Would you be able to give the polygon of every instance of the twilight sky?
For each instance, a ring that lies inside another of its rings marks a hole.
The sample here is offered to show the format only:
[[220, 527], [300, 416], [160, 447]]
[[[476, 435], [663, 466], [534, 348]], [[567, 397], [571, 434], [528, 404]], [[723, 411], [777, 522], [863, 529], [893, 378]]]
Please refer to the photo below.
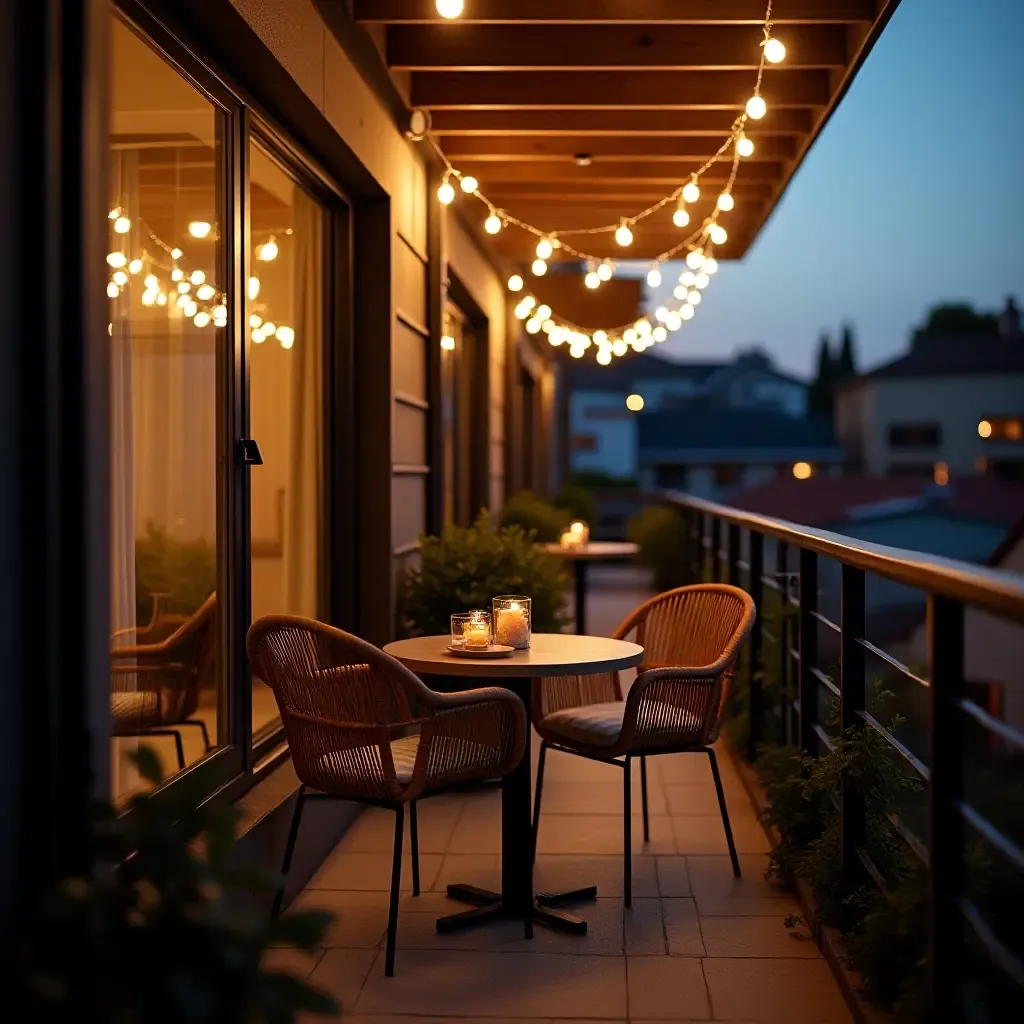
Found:
[[[821, 330], [835, 332], [844, 319], [854, 323], [861, 367], [884, 361], [905, 347], [910, 328], [936, 299], [966, 300], [986, 308], [1000, 307], [1008, 293], [1024, 300], [1024, 0], [904, 0], [743, 262], [723, 263], [694, 319], [658, 350], [674, 358], [716, 358], [753, 343], [763, 344], [783, 367], [809, 374]], [[667, 273], [653, 306], [669, 295], [679, 273]]]

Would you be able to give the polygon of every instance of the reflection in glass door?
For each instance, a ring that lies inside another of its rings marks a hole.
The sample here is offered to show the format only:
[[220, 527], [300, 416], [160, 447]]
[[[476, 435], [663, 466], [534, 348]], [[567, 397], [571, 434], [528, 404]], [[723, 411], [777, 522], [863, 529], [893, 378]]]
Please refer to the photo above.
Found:
[[[250, 274], [248, 288], [249, 433], [259, 446], [264, 464], [251, 468], [251, 618], [283, 613], [325, 619], [324, 585], [324, 368], [325, 252], [328, 212], [272, 154], [256, 141], [250, 141]], [[254, 677], [252, 692], [252, 729], [254, 741], [271, 731], [280, 719], [271, 690]]]

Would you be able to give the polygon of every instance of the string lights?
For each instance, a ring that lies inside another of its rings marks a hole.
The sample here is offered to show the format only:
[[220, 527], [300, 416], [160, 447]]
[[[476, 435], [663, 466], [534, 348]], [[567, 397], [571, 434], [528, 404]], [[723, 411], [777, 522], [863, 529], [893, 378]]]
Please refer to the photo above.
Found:
[[[553, 347], [568, 344], [570, 356], [580, 358], [593, 347], [597, 363], [604, 366], [632, 349], [638, 352], [663, 341], [695, 315], [695, 310], [719, 265], [712, 252], [727, 242], [730, 234], [720, 218], [736, 208], [733, 190], [741, 159], [751, 157], [756, 145], [745, 133], [748, 121], [760, 121], [769, 111], [761, 92], [765, 63], [778, 64], [786, 58], [786, 46], [772, 35], [772, 0], [767, 1], [755, 86], [740, 115], [735, 118], [721, 147], [683, 184], [638, 214], [618, 217], [614, 223], [591, 228], [542, 229], [498, 208], [480, 191], [478, 179], [454, 167], [432, 134], [425, 136], [445, 165], [437, 196], [442, 205], [450, 205], [458, 197], [453, 180], [459, 183], [461, 191], [486, 205], [485, 232], [494, 235], [511, 225], [538, 238], [530, 272], [537, 277], [546, 275], [549, 261], [556, 250], [585, 266], [583, 285], [592, 291], [613, 278], [616, 266], [610, 258], [578, 247], [565, 240], [569, 237], [611, 235], [621, 249], [633, 245], [635, 225], [671, 206], [673, 226], [682, 229], [691, 226], [691, 206], [701, 199], [700, 179], [713, 166], [731, 154], [731, 168], [724, 188], [717, 196], [713, 210], [685, 238], [657, 256], [647, 273], [647, 282], [652, 289], [661, 285], [663, 263], [685, 252], [686, 269], [672, 295], [679, 305], [659, 307], [654, 326], [645, 318], [613, 328], [590, 332], [554, 314], [546, 305], [538, 307], [536, 298], [526, 293], [514, 308], [529, 334], [545, 333]], [[439, 16], [454, 19], [463, 12], [463, 0], [435, 0]], [[522, 275], [514, 274], [508, 280], [509, 292], [520, 293], [526, 287]]]

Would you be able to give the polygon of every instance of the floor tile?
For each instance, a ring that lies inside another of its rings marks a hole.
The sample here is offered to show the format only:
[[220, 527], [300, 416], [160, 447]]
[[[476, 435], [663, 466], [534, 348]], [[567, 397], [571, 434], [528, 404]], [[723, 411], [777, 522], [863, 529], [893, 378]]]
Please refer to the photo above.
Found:
[[328, 949], [308, 979], [311, 984], [333, 996], [340, 1006], [344, 1017], [352, 1012], [369, 973], [379, 956], [377, 950]]
[[852, 1019], [825, 960], [787, 959], [732, 959], [710, 958], [702, 961], [716, 1019], [752, 1019], [764, 1024], [848, 1024]]
[[745, 957], [818, 958], [822, 955], [806, 928], [787, 929], [784, 924], [785, 916], [781, 914], [775, 917], [756, 916], [700, 917], [700, 928], [708, 956], [732, 958]]
[[663, 897], [686, 897], [692, 895], [687, 863], [687, 858], [680, 856], [664, 856], [655, 858], [659, 894]]
[[449, 850], [464, 854], [475, 853], [498, 854], [501, 849], [501, 807], [499, 799], [489, 800], [467, 801], [450, 837]]
[[629, 956], [646, 955], [666, 955], [667, 947], [661, 901], [657, 899], [645, 898], [634, 898], [631, 907], [623, 909], [626, 951]]
[[746, 916], [784, 917], [788, 915], [800, 915], [802, 911], [795, 899], [775, 896], [767, 897], [717, 896], [697, 896], [697, 909], [700, 916], [717, 917]]
[[[623, 795], [617, 768], [608, 770], [614, 773], [610, 779], [599, 782], [563, 782], [545, 781], [542, 799], [542, 816], [548, 814], [586, 814], [621, 815], [623, 810]], [[660, 784], [649, 779], [648, 800], [649, 815], [664, 815], [668, 813], [664, 790]], [[632, 812], [634, 817], [642, 815], [642, 792], [638, 769], [634, 774], [632, 785]]]
[[669, 813], [675, 816], [702, 815], [719, 815], [720, 811], [714, 787], [710, 780], [704, 784], [667, 784], [664, 788]]
[[[365, 852], [390, 854], [393, 849], [395, 816], [394, 812], [380, 808], [365, 808], [346, 833], [338, 848], [344, 852]], [[445, 853], [464, 805], [462, 800], [442, 802], [428, 799], [417, 803], [419, 847], [421, 853]], [[407, 848], [410, 842], [408, 813], [407, 815], [404, 841]]]
[[375, 948], [383, 939], [387, 925], [389, 894], [384, 891], [318, 890], [307, 889], [298, 896], [291, 909], [299, 910], [325, 910], [335, 916], [323, 939], [323, 945], [329, 947]]
[[662, 908], [668, 944], [669, 954], [676, 956], [705, 956], [705, 944], [702, 940], [701, 929], [694, 900], [690, 898], [674, 898], [662, 900]]
[[[538, 835], [538, 852], [561, 854], [621, 854], [623, 847], [623, 822], [619, 816], [601, 815], [563, 815], [542, 813]], [[650, 842], [644, 842], [641, 823], [634, 818], [632, 829], [633, 851], [639, 854], [676, 853], [675, 841], [671, 820], [665, 816], [650, 816]]]
[[[540, 892], [564, 891], [590, 885], [597, 885], [599, 897], [622, 897], [624, 893], [624, 868], [621, 854], [609, 856], [540, 854], [537, 858], [534, 871], [535, 891]], [[634, 897], [655, 897], [659, 894], [653, 857], [634, 855], [632, 859], [632, 891]]]
[[729, 856], [690, 856], [685, 859], [691, 888], [698, 900], [704, 897], [736, 897], [787, 898], [789, 894], [778, 884], [765, 878], [768, 862], [767, 855], [739, 855], [742, 878], [734, 878]]
[[645, 956], [629, 957], [627, 963], [630, 1019], [669, 1020], [706, 1020], [711, 1016], [706, 987], [699, 959]]
[[623, 1021], [626, 1017], [626, 985], [624, 961], [616, 958], [509, 952], [505, 953], [404, 950], [396, 961], [396, 978], [388, 979], [383, 976], [383, 954], [378, 958], [356, 1004], [356, 1014], [405, 1014], [421, 1012], [427, 1007], [438, 1016], [481, 1018], [500, 1015], [533, 1018], [588, 1018]]
[[261, 961], [261, 965], [264, 970], [287, 973], [294, 976], [304, 978], [311, 974], [324, 954], [326, 949], [320, 948], [309, 951], [286, 947], [274, 947], [266, 950]]
[[[721, 818], [718, 814], [705, 816], [696, 815], [671, 818], [675, 835], [677, 852], [688, 855], [703, 855], [727, 853], [728, 847]], [[755, 819], [736, 816], [731, 819], [734, 842], [739, 853], [768, 853], [770, 845], [761, 825]]]
[[[391, 857], [372, 853], [352, 853], [336, 851], [327, 858], [308, 885], [308, 889], [378, 890], [389, 891], [391, 883]], [[432, 889], [443, 859], [441, 855], [420, 853], [421, 889]], [[411, 858], [407, 855], [403, 859], [401, 882], [402, 890], [412, 890]]]
[[459, 852], [445, 855], [431, 889], [443, 893], [448, 885], [462, 883], [496, 891], [501, 889], [501, 860], [499, 854], [471, 854]]

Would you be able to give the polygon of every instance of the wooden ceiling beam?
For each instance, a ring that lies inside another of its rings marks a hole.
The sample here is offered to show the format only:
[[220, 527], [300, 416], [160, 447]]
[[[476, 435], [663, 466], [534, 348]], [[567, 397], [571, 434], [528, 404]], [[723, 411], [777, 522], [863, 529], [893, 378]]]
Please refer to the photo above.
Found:
[[[672, 187], [686, 181], [700, 166], [700, 162], [672, 164], [654, 164], [641, 161], [596, 161], [586, 168], [569, 163], [509, 161], [490, 163], [459, 162], [458, 170], [478, 177], [482, 191], [488, 195], [502, 191], [499, 183], [518, 183], [561, 182], [586, 190], [592, 182], [625, 182], [632, 186], [662, 184]], [[781, 163], [761, 162], [745, 164], [740, 170], [743, 183], [777, 183], [784, 169]], [[709, 185], [723, 183], [728, 179], [731, 163], [720, 161], [703, 174], [701, 181]]]
[[[483, 72], [412, 72], [412, 106], [468, 110], [542, 108], [598, 109], [613, 108], [662, 109], [725, 109], [741, 112], [754, 87], [749, 71], [598, 71], [594, 72], [556, 71], [528, 73], [487, 71]], [[821, 70], [772, 69], [765, 70], [761, 92], [769, 106], [768, 118], [773, 108], [826, 106], [830, 99], [829, 72]]]
[[[392, 70], [412, 71], [601, 70], [756, 70], [760, 60], [761, 29], [753, 26], [664, 26], [653, 29], [648, 26], [581, 25], [571, 26], [484, 26], [439, 24], [427, 26], [392, 26], [387, 30], [386, 59]], [[844, 67], [848, 61], [844, 26], [802, 26], [781, 29], [777, 34], [787, 48], [787, 69]]]
[[[504, 160], [573, 162], [576, 155], [587, 154], [593, 159], [624, 159], [640, 157], [654, 161], [705, 160], [715, 155], [722, 141], [720, 137], [697, 137], [631, 136], [609, 137], [566, 136], [562, 137], [483, 136], [477, 137], [447, 137], [441, 146], [449, 159], [463, 161], [499, 161]], [[790, 159], [797, 153], [796, 138], [781, 136], [757, 140], [754, 154], [743, 161], [744, 166], [755, 161]], [[727, 157], [731, 161], [731, 150]]]
[[[515, 183], [499, 183], [486, 194], [497, 206], [515, 211], [517, 204], [563, 209], [567, 202], [580, 202], [580, 191], [565, 182], [519, 182]], [[660, 184], [642, 181], [630, 183], [588, 181], [584, 198], [587, 203], [614, 203], [621, 213], [625, 202], [631, 208], [638, 212], [672, 190]], [[738, 203], [745, 199], [764, 200], [770, 196], [772, 184], [763, 182], [752, 182], [736, 179], [732, 192]], [[708, 180], [708, 188], [714, 187]]]
[[[616, 224], [620, 216], [639, 211], [640, 207], [623, 208], [621, 203], [595, 201], [588, 196], [580, 205], [570, 204], [557, 205], [522, 201], [510, 210], [515, 216], [544, 230], [548, 229], [561, 231], [586, 230]], [[709, 190], [702, 199], [690, 206], [691, 223], [686, 229], [678, 229], [671, 221], [676, 204], [667, 204], [660, 210], [635, 224], [633, 228], [636, 237], [654, 235], [680, 240], [714, 212], [716, 193]], [[740, 200], [731, 212], [720, 214], [720, 223], [728, 230], [739, 225], [751, 212], [760, 209], [762, 200]], [[602, 245], [611, 244], [611, 234], [603, 239]], [[569, 237], [573, 245], [578, 243]]]
[[[646, 135], [677, 136], [723, 136], [729, 131], [735, 115], [731, 110], [690, 110], [681, 115], [678, 111], [651, 110], [526, 110], [481, 111], [472, 110], [436, 110], [432, 115], [432, 129], [438, 136], [517, 135], [553, 136], [566, 135], [610, 136]], [[756, 142], [760, 136], [805, 134], [811, 131], [813, 124], [810, 108], [777, 108], [769, 116], [746, 133]]]
[[[457, 24], [569, 24], [578, 22], [599, 23], [647, 23], [684, 25], [763, 24], [766, 6], [763, 0], [609, 0], [470, 0]], [[773, 12], [773, 21], [780, 25], [824, 23], [873, 23], [877, 13], [874, 0], [783, 0]], [[353, 0], [354, 19], [360, 23], [417, 24], [445, 23], [437, 12], [434, 0]], [[328, 0], [343, 5], [347, 0]]]

